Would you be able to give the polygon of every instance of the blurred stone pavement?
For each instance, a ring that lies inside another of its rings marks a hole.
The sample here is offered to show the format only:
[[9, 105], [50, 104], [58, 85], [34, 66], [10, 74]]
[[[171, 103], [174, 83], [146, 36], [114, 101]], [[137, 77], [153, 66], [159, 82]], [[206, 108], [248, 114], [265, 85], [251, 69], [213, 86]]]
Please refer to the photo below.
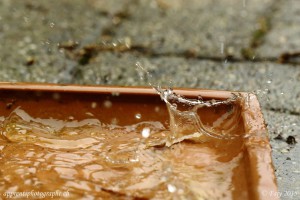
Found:
[[[228, 0], [224, 1], [208, 0], [103, 0], [54, 0], [50, 1], [44, 0], [37, 1], [29, 0], [0, 0], [0, 81], [21, 82], [36, 82], [105, 85], [149, 85], [146, 81], [139, 78], [135, 65], [138, 61], [153, 74], [153, 80], [164, 86], [201, 88], [255, 92], [260, 100], [270, 135], [277, 178], [282, 199], [300, 199], [300, 67], [300, 0]], [[298, 192], [296, 196], [287, 196], [287, 191]]]

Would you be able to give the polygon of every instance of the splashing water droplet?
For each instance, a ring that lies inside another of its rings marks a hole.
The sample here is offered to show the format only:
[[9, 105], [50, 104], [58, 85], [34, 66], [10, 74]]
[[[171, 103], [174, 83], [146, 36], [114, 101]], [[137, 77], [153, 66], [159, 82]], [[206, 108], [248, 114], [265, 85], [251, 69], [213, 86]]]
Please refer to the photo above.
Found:
[[144, 138], [148, 138], [150, 135], [150, 128], [144, 128], [142, 131], [142, 135]]
[[168, 184], [167, 187], [169, 192], [172, 193], [176, 192], [177, 189], [176, 186], [172, 185], [173, 184]]
[[159, 112], [160, 110], [160, 109], [157, 105], [155, 108], [155, 112]]
[[139, 158], [133, 158], [129, 159], [130, 162], [134, 163], [139, 162]]
[[[170, 88], [164, 90], [160, 85], [151, 83], [151, 77], [148, 71], [142, 67], [140, 63], [136, 63], [137, 66], [140, 71], [149, 80], [149, 85], [153, 87], [160, 96], [162, 100], [166, 103], [169, 112], [170, 122], [170, 127], [171, 133], [168, 137], [165, 144], [169, 146], [187, 139], [191, 139], [204, 142], [207, 137], [211, 137], [223, 139], [233, 139], [240, 136], [235, 133], [238, 127], [238, 122], [242, 119], [240, 114], [241, 110], [239, 106], [234, 106], [233, 102], [240, 101], [240, 94], [232, 94], [232, 97], [226, 100], [216, 100], [206, 101], [201, 98], [193, 99], [184, 98], [184, 97], [177, 94]], [[203, 124], [199, 115], [198, 110], [204, 107], [208, 108], [213, 107], [221, 106], [222, 105], [229, 107], [231, 106], [234, 107], [219, 117], [211, 126], [207, 126]], [[139, 119], [139, 116], [136, 115], [136, 118]]]
[[25, 23], [29, 23], [29, 18], [27, 17], [25, 17], [23, 18]]
[[91, 108], [95, 109], [97, 107], [97, 103], [96, 102], [92, 102], [91, 104]]
[[245, 9], [246, 5], [246, 0], [243, 0], [243, 6]]
[[112, 126], [113, 125], [117, 125], [118, 123], [118, 119], [116, 118], [112, 118], [111, 121]]
[[221, 54], [224, 54], [224, 43], [222, 41], [221, 46]]
[[105, 100], [103, 104], [105, 108], [111, 108], [112, 106], [112, 102], [108, 100], [106, 100], [106, 102]]
[[119, 96], [121, 94], [118, 92], [112, 92], [112, 96]]
[[140, 113], [139, 113], [135, 115], [136, 120], [137, 119], [141, 119], [141, 117], [142, 117]]

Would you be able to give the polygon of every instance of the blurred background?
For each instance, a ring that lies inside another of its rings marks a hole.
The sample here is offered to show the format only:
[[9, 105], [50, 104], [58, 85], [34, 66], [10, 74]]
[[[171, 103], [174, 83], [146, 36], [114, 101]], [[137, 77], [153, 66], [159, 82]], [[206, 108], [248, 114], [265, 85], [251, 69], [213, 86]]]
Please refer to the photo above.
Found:
[[[139, 77], [135, 63], [139, 62], [153, 75], [153, 81], [164, 86], [200, 88], [253, 92], [258, 95], [269, 130], [277, 178], [282, 199], [300, 199], [300, 102], [300, 0], [227, 0], [223, 1], [209, 0], [67, 0], [38, 1], [28, 0], [0, 0], [0, 81], [101, 85], [148, 85], [148, 81]], [[289, 191], [295, 194], [291, 196], [286, 194]]]

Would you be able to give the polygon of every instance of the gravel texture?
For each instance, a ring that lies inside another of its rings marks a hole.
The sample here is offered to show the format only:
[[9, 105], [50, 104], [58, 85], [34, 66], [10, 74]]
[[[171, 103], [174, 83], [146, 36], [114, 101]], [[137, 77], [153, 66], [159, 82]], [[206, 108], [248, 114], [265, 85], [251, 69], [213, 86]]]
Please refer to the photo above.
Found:
[[263, 13], [274, 1], [270, 0], [253, 0], [249, 1], [235, 0], [219, 1], [203, 0], [200, 2], [196, 0], [185, 1], [183, 0], [158, 0], [156, 1], [148, 0], [137, 1], [128, 8], [130, 14], [129, 19], [124, 21], [118, 28], [112, 27], [115, 31], [113, 36], [117, 38], [125, 36], [131, 38], [134, 45], [146, 47], [157, 53], [168, 54], [168, 53], [175, 54], [186, 52], [207, 57], [225, 56], [229, 56], [241, 57], [242, 48], [246, 48], [251, 41], [252, 35], [259, 24], [259, 18]]
[[[272, 28], [266, 36], [264, 44], [258, 48], [257, 53], [262, 57], [277, 57], [285, 53], [296, 53], [296, 52], [300, 53], [300, 30], [299, 26], [300, 22], [300, 10], [299, 1], [295, 0], [286, 0], [281, 3], [280, 9], [276, 12], [272, 18]], [[298, 62], [300, 62], [300, 55], [298, 55]]]
[[72, 1], [64, 0], [45, 1], [36, 2], [27, 0], [21, 1], [15, 1], [5, 0], [0, 2], [0, 44], [0, 70], [4, 70], [0, 75], [1, 80], [14, 81], [25, 81], [48, 82], [60, 83], [73, 81], [71, 72], [77, 62], [71, 60], [66, 60], [63, 49], [58, 48], [59, 44], [64, 45], [73, 44], [84, 45], [94, 41], [99, 35], [108, 20], [107, 16], [102, 16], [100, 12], [92, 9], [91, 5], [79, 0]]
[[[276, 174], [279, 188], [282, 193], [282, 199], [299, 199], [300, 183], [300, 169], [299, 164], [300, 144], [299, 146], [300, 139], [299, 135], [300, 131], [300, 123], [299, 116], [288, 115], [281, 113], [270, 111], [265, 110], [264, 113], [265, 118], [268, 123], [268, 128], [270, 136], [273, 153], [273, 161], [276, 168]], [[288, 144], [287, 141], [291, 136], [294, 137], [297, 143], [295, 144]], [[290, 194], [294, 192], [294, 195]], [[295, 192], [299, 192], [296, 195]]]

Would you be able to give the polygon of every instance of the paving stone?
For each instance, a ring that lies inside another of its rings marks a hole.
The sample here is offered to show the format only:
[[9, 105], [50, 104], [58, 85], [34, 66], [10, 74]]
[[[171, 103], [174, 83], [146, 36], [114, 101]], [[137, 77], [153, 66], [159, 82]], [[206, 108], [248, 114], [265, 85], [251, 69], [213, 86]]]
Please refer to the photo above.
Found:
[[299, 1], [295, 0], [285, 0], [282, 4], [279, 9], [272, 18], [272, 23], [273, 25], [271, 30], [266, 36], [265, 41], [263, 45], [257, 49], [257, 53], [262, 57], [277, 57], [284, 53], [293, 53], [300, 52], [300, 30], [299, 26], [300, 22], [300, 6]]
[[134, 0], [115, 0], [111, 1], [103, 0], [87, 0], [88, 3], [95, 9], [99, 11], [104, 14], [108, 14], [112, 16], [115, 15], [117, 15], [125, 11], [128, 5], [134, 2], [132, 1]]
[[115, 37], [117, 38], [126, 36], [131, 38], [134, 45], [140, 45], [151, 49], [157, 53], [180, 53], [188, 51], [192, 54], [213, 57], [218, 57], [226, 55], [241, 56], [241, 49], [248, 47], [252, 37], [253, 32], [257, 29], [259, 18], [270, 6], [275, 0], [255, 0], [247, 1], [235, 0], [219, 1], [203, 0], [200, 2], [197, 0], [183, 1], [185, 0], [159, 0], [155, 1], [149, 0], [143, 0], [131, 5], [130, 10], [131, 16], [115, 29]]
[[[270, 134], [271, 140], [273, 161], [276, 169], [276, 173], [279, 190], [282, 194], [281, 199], [285, 200], [289, 200], [300, 199], [300, 156], [299, 158], [300, 150], [300, 117], [264, 110], [264, 116], [268, 124], [268, 129]], [[286, 143], [287, 136], [294, 136], [297, 142], [295, 145], [290, 145]], [[278, 137], [279, 133], [283, 138]]]
[[67, 82], [73, 79], [69, 73], [76, 64], [75, 61], [67, 60], [62, 50], [58, 48], [58, 44], [66, 44], [70, 41], [77, 42], [82, 46], [93, 41], [98, 37], [102, 29], [109, 19], [84, 1], [77, 0], [73, 1], [63, 0], [55, 0], [50, 3], [47, 1], [34, 1], [30, 0], [18, 1], [5, 0], [0, 2], [0, 70], [4, 72], [0, 74], [0, 81], [25, 81], [48, 82]]

